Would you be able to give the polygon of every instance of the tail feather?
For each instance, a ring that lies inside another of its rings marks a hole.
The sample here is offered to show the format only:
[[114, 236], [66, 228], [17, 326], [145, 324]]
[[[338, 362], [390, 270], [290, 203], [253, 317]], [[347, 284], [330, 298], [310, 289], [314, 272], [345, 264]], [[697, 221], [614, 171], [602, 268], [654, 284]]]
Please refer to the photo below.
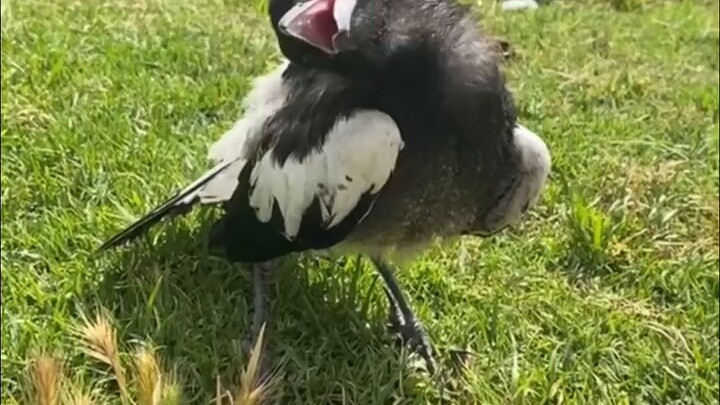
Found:
[[126, 228], [109, 239], [100, 246], [98, 250], [104, 250], [122, 245], [144, 234], [152, 227], [164, 219], [186, 213], [190, 211], [193, 205], [200, 201], [200, 192], [202, 188], [237, 160], [227, 160], [217, 165], [191, 184], [186, 187], [174, 196]]

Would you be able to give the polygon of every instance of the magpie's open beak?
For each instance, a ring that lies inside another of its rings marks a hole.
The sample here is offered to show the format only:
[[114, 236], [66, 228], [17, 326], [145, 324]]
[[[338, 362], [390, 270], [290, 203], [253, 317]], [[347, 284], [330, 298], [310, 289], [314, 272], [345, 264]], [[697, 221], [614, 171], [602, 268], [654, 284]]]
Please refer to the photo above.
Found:
[[350, 16], [354, 8], [355, 0], [310, 0], [296, 4], [280, 19], [278, 26], [282, 33], [298, 39], [330, 55], [353, 49], [354, 46], [348, 35]]

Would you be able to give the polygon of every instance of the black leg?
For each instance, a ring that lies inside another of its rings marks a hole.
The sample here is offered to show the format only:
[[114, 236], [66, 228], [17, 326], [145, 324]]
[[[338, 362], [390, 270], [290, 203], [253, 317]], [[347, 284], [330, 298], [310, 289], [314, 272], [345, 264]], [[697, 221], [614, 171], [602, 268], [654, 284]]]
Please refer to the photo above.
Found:
[[253, 279], [253, 318], [248, 337], [245, 339], [243, 347], [247, 356], [255, 345], [263, 327], [265, 328], [264, 333], [263, 343], [260, 348], [261, 352], [260, 357], [261, 359], [260, 374], [262, 380], [269, 375], [269, 364], [266, 351], [270, 318], [271, 274], [274, 271], [275, 263], [271, 261], [252, 265]]
[[436, 370], [436, 364], [433, 354], [432, 346], [429, 338], [421, 323], [416, 317], [404, 298], [397, 281], [394, 276], [393, 268], [386, 262], [378, 257], [371, 257], [372, 261], [383, 279], [385, 283], [385, 291], [390, 303], [390, 329], [399, 335], [405, 344], [422, 357], [430, 374], [434, 374]]

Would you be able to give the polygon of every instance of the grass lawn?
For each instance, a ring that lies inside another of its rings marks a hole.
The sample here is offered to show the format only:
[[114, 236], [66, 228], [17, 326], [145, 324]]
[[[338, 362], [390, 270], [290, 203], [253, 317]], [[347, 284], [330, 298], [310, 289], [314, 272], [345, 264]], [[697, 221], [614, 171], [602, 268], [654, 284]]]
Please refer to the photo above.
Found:
[[[268, 335], [283, 373], [279, 386], [284, 403], [337, 404], [437, 403], [442, 395], [454, 404], [545, 403], [713, 403], [718, 395], [719, 278], [718, 273], [718, 1], [557, 0], [535, 11], [503, 13], [492, 0], [480, 3], [489, 31], [510, 41], [517, 54], [507, 71], [519, 105], [521, 122], [545, 138], [553, 154], [553, 173], [544, 199], [521, 226], [487, 240], [466, 239], [434, 248], [398, 275], [446, 361], [451, 348], [472, 349], [467, 371], [442, 390], [426, 378], [401, 365], [401, 356], [384, 331], [385, 299], [370, 267], [352, 258], [337, 264], [305, 256], [289, 261], [277, 279], [274, 324]], [[205, 403], [215, 395], [217, 376], [228, 387], [240, 366], [239, 341], [247, 325], [251, 283], [246, 273], [219, 260], [204, 257], [202, 242], [193, 238], [208, 214], [196, 213], [158, 231], [131, 248], [99, 255], [93, 252], [100, 242], [206, 169], [206, 148], [242, 114], [239, 104], [252, 78], [277, 64], [280, 58], [263, 12], [263, 0], [27, 0], [3, 1], [2, 28], [2, 403], [21, 396], [28, 356], [42, 348], [62, 356], [70, 379], [106, 396], [95, 403], [120, 403], [108, 368], [84, 354], [71, 334], [82, 312], [104, 307], [112, 313], [119, 339], [131, 350], [136, 341], [151, 342], [176, 374], [186, 402]]]

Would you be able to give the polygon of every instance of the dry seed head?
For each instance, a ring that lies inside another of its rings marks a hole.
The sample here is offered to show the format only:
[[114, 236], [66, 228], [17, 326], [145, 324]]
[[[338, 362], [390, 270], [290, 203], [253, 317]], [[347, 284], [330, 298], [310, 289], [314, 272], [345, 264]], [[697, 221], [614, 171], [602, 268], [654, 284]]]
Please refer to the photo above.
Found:
[[161, 400], [162, 384], [163, 384], [161, 371], [156, 358], [154, 352], [146, 348], [139, 348], [135, 355], [135, 363], [137, 375], [137, 389], [138, 401], [140, 405], [154, 405], [159, 404]]
[[31, 360], [30, 369], [27, 384], [31, 391], [29, 396], [34, 403], [38, 405], [58, 405], [59, 401], [63, 376], [63, 369], [61, 361], [56, 357], [46, 353], [42, 353]]
[[85, 315], [81, 315], [83, 325], [76, 329], [75, 334], [79, 339], [82, 345], [82, 350], [89, 356], [110, 366], [113, 370], [114, 376], [121, 394], [121, 400], [126, 404], [130, 399], [124, 370], [121, 363], [116, 331], [111, 323], [109, 315], [104, 310], [96, 315], [94, 320], [90, 321]]
[[112, 366], [115, 358], [119, 357], [117, 342], [116, 331], [105, 314], [98, 313], [93, 321], [82, 315], [83, 324], [74, 332], [83, 344], [83, 351], [88, 355], [105, 364]]
[[[241, 377], [240, 388], [233, 402], [236, 405], [257, 405], [269, 398], [275, 383], [273, 375], [269, 377], [260, 375], [264, 339], [265, 325], [263, 325], [258, 336], [257, 341], [252, 349], [249, 361]], [[260, 380], [265, 378], [265, 382]]]

